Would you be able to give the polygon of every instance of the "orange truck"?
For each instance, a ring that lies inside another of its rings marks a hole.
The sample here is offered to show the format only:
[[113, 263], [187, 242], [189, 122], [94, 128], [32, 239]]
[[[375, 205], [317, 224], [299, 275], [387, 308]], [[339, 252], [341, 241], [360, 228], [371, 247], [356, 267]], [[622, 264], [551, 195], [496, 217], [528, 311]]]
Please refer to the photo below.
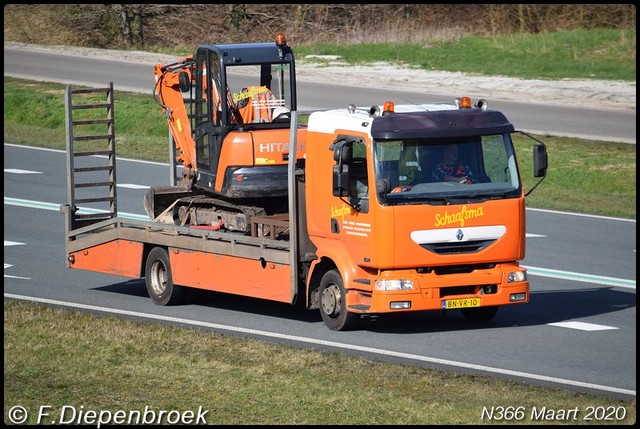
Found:
[[[247, 227], [241, 230], [215, 212], [233, 203], [220, 193], [206, 192], [196, 184], [215, 183], [211, 176], [188, 173], [192, 184], [161, 187], [162, 208], [150, 208], [155, 192], [147, 194], [148, 221], [118, 217], [113, 173], [107, 210], [89, 214], [77, 204], [93, 200], [76, 196], [79, 174], [94, 167], [75, 167], [81, 153], [73, 148], [76, 133], [68, 130], [69, 202], [60, 207], [66, 218], [67, 267], [133, 278], [144, 278], [150, 298], [158, 305], [180, 304], [191, 289], [203, 289], [300, 305], [319, 312], [327, 328], [338, 331], [356, 329], [361, 316], [406, 312], [459, 310], [468, 320], [485, 321], [494, 317], [501, 306], [528, 303], [529, 287], [526, 270], [518, 264], [525, 256], [525, 197], [546, 177], [547, 157], [545, 144], [524, 133], [518, 137], [513, 125], [501, 112], [489, 109], [486, 101], [461, 97], [450, 103], [395, 105], [390, 101], [368, 108], [348, 107], [310, 113], [307, 124], [301, 126], [295, 104], [288, 103], [285, 163], [286, 203], [280, 211], [238, 211]], [[514, 138], [520, 143], [531, 137], [533, 153], [532, 176], [541, 179], [526, 193], [517, 159]], [[188, 205], [176, 211], [168, 202], [182, 200], [190, 191], [210, 205], [204, 221], [197, 221], [197, 212], [185, 217]], [[238, 124], [231, 111], [227, 132], [237, 141], [242, 133], [263, 131]], [[115, 145], [110, 144], [106, 159], [111, 163], [107, 170], [115, 172]], [[249, 198], [242, 198], [243, 207], [261, 206]], [[183, 74], [183, 90], [192, 78]], [[198, 166], [198, 151], [193, 151], [194, 165]], [[458, 152], [454, 160], [448, 160], [448, 152]], [[73, 130], [74, 118], [69, 118], [69, 130]], [[73, 101], [68, 101], [68, 112], [73, 110]], [[234, 145], [223, 138], [223, 147]], [[68, 86], [68, 100], [73, 93]]]

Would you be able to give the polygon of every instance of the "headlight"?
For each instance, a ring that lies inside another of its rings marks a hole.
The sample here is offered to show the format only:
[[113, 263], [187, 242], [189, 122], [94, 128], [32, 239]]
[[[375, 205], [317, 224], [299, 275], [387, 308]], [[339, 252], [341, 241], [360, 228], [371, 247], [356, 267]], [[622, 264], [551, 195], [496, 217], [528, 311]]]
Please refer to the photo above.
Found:
[[521, 282], [523, 282], [527, 280], [526, 271], [519, 271], [515, 272], [512, 272], [508, 274], [508, 278], [507, 279], [508, 283]]
[[374, 286], [376, 290], [390, 291], [399, 290], [414, 290], [413, 284], [411, 280], [403, 279], [399, 280], [376, 280]]

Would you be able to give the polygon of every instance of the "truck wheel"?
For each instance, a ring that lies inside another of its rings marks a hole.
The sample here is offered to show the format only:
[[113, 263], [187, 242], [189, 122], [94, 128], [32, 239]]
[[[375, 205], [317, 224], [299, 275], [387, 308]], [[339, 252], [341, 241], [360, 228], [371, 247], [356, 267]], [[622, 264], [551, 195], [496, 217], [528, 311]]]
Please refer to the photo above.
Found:
[[460, 310], [463, 316], [468, 320], [476, 322], [482, 322], [491, 320], [496, 314], [498, 310], [499, 306], [489, 306], [487, 307], [465, 308]]
[[146, 284], [149, 295], [155, 304], [164, 306], [178, 304], [184, 301], [186, 294], [185, 288], [173, 284], [171, 270], [168, 253], [164, 248], [156, 247], [151, 250], [147, 258], [145, 270]]
[[319, 289], [320, 303], [320, 310], [323, 321], [329, 329], [337, 331], [344, 331], [353, 328], [359, 318], [358, 314], [348, 312], [346, 306], [346, 295], [341, 276], [337, 271], [333, 270], [327, 272], [322, 278]]

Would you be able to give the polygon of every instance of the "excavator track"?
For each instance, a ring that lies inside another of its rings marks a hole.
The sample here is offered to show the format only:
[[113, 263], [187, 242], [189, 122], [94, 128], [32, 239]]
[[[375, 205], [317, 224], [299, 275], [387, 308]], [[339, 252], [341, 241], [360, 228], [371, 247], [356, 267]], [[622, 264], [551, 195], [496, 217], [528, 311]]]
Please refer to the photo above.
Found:
[[251, 206], [239, 205], [228, 202], [221, 199], [208, 197], [201, 195], [179, 198], [172, 207], [172, 215], [173, 221], [176, 225], [203, 226], [210, 227], [215, 230], [222, 229], [238, 232], [249, 233], [251, 228], [251, 218], [254, 216], [263, 216], [267, 214], [263, 208]]

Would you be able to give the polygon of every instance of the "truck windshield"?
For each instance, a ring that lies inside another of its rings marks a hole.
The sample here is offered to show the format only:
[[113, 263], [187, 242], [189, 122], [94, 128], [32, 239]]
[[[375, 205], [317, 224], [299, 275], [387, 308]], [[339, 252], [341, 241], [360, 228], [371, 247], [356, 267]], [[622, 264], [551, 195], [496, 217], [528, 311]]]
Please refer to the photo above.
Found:
[[499, 198], [511, 198], [520, 196], [521, 186], [512, 142], [509, 133], [458, 138], [432, 139], [378, 140], [374, 142], [376, 186], [379, 200], [384, 204], [414, 204], [419, 203], [444, 204], [461, 199], [469, 201]]
[[230, 98], [237, 107], [245, 124], [253, 124], [270, 123], [278, 121], [288, 121], [292, 106], [290, 63], [275, 63], [273, 64], [249, 65], [239, 65], [227, 66], [227, 84], [230, 94]]

